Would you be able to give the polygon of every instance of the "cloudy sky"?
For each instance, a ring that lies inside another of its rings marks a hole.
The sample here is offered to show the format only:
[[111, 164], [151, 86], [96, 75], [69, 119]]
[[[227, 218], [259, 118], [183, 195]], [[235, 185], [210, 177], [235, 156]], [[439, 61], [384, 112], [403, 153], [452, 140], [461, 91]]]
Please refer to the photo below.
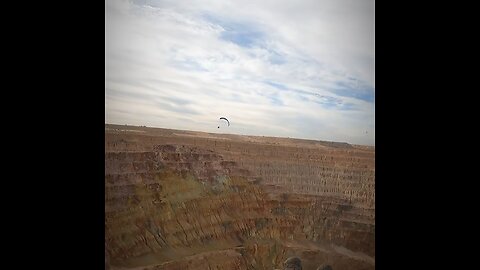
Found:
[[[212, 0], [190, 1], [106, 0], [105, 13], [105, 123], [126, 124], [210, 132], [287, 137], [347, 142], [356, 144], [375, 145], [374, 22], [374, 0], [368, 0]], [[222, 126], [219, 119], [222, 115], [230, 120], [231, 127]]]

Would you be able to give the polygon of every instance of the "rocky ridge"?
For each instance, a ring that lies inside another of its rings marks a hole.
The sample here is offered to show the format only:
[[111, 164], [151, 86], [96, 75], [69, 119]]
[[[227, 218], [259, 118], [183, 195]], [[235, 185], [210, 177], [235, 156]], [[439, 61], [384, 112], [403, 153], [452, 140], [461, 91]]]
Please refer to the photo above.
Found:
[[175, 135], [178, 131], [162, 130], [156, 133], [148, 129], [143, 132], [129, 132], [121, 130], [106, 130], [105, 175], [105, 205], [106, 265], [112, 269], [280, 269], [287, 258], [293, 256], [301, 257], [303, 269], [316, 269], [321, 263], [328, 263], [335, 269], [375, 269], [374, 150], [340, 147], [311, 143], [292, 145], [243, 140], [229, 136], [216, 138]]

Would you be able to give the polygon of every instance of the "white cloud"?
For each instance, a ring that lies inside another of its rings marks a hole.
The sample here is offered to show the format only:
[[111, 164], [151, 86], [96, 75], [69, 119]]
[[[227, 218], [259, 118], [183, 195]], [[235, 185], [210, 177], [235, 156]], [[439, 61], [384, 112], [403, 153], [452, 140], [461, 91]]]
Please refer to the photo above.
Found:
[[[154, 126], [215, 132], [296, 137], [374, 145], [374, 104], [370, 101], [374, 94], [373, 69], [373, 1], [352, 1], [254, 1], [138, 1], [106, 0], [106, 122]], [[217, 130], [217, 121], [220, 116], [230, 117], [232, 124], [228, 130]]]

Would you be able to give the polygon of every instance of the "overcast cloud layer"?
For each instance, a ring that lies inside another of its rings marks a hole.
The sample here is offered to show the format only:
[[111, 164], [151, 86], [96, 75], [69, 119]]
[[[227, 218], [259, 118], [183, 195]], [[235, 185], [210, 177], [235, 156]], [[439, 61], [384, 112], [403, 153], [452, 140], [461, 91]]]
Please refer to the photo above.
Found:
[[[106, 80], [105, 85], [105, 122], [212, 132], [301, 138], [347, 142], [356, 144], [375, 145], [374, 25], [374, 0], [312, 0], [230, 1], [226, 0], [178, 1], [140, 1], [106, 0], [105, 53]], [[231, 126], [218, 128], [222, 115], [230, 120]]]

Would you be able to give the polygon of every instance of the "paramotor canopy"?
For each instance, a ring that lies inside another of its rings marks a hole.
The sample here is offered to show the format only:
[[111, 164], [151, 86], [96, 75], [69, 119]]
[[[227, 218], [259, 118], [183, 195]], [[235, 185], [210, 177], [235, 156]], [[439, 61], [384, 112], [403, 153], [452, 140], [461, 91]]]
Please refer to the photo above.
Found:
[[220, 120], [226, 120], [228, 124], [229, 127], [230, 125], [229, 120], [228, 119], [224, 117], [220, 117]]

